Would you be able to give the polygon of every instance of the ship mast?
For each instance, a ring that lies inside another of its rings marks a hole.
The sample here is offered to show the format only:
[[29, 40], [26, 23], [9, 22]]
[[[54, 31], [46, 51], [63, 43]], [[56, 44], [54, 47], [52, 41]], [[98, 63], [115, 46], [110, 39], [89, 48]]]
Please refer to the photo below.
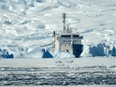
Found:
[[66, 33], [66, 22], [65, 21], [66, 15], [67, 14], [63, 13], [63, 33]]

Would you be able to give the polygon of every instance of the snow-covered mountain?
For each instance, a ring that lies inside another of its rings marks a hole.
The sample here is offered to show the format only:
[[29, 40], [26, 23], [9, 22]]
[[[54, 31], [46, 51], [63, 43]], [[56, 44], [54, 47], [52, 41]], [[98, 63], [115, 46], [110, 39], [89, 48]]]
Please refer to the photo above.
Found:
[[[71, 25], [69, 27], [74, 28], [73, 32], [80, 32], [80, 34], [84, 37], [83, 42], [84, 46], [84, 50], [81, 56], [116, 56], [116, 5], [116, 1], [114, 0], [0, 0], [0, 48], [2, 49], [6, 49], [11, 53], [13, 53], [15, 58], [21, 57], [30, 58], [41, 58], [42, 56], [42, 51], [40, 51], [44, 48], [49, 50], [51, 46], [52, 38], [52, 33], [54, 30], [58, 32], [62, 32], [62, 13], [66, 13], [67, 15], [67, 23]], [[55, 53], [55, 57], [58, 57]]]

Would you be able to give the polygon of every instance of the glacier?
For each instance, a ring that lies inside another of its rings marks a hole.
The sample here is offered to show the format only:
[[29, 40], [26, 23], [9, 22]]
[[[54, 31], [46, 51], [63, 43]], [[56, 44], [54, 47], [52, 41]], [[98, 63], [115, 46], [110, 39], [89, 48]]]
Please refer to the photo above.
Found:
[[[84, 49], [83, 54], [82, 52], [81, 57], [83, 57], [108, 56], [106, 57], [116, 56], [116, 14], [115, 16], [116, 10], [116, 1], [114, 0], [96, 0], [98, 1], [92, 0], [0, 0], [0, 30], [0, 37], [1, 41], [0, 46], [1, 49], [7, 49], [10, 54], [11, 52], [14, 56], [14, 58], [42, 58], [42, 53], [43, 55], [42, 49], [51, 49], [52, 35], [52, 31], [56, 31], [60, 33], [62, 30], [62, 13], [66, 13], [67, 15], [67, 23], [71, 25], [69, 26], [75, 30], [72, 31], [76, 32], [80, 32], [80, 34], [84, 37], [83, 41]], [[59, 53], [59, 52], [52, 55], [55, 57], [63, 57], [67, 55], [67, 53]], [[69, 57], [73, 57], [73, 55], [68, 55]]]

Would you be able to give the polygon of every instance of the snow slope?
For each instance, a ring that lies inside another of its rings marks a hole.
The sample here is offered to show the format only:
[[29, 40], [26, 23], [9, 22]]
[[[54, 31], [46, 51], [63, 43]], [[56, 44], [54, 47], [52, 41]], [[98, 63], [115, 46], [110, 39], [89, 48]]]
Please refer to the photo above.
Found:
[[[69, 26], [72, 28], [76, 28], [72, 31], [76, 32], [80, 32], [80, 36], [81, 35], [84, 37], [83, 42], [84, 46], [84, 50], [81, 56], [85, 57], [88, 56], [111, 56], [116, 55], [116, 5], [116, 1], [114, 0], [0, 0], [0, 37], [1, 41], [0, 46], [1, 49], [7, 49], [9, 52], [14, 54], [15, 58], [21, 57], [22, 58], [41, 58], [42, 56], [42, 51], [40, 51], [44, 48], [49, 50], [51, 46], [52, 38], [52, 33], [54, 30], [58, 32], [62, 32], [62, 13], [66, 13], [67, 15], [67, 23], [71, 25]], [[99, 46], [100, 43], [100, 48]]]

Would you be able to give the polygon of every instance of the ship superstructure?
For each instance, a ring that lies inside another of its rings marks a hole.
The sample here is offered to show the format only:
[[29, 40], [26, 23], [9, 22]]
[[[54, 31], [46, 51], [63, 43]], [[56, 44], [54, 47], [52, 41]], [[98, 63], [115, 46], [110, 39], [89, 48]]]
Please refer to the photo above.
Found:
[[[62, 52], [67, 52], [74, 55], [76, 57], [80, 57], [80, 53], [81, 54], [83, 50], [83, 46], [82, 41], [83, 37], [78, 34], [80, 33], [73, 33], [71, 27], [70, 29], [68, 25], [66, 28], [66, 23], [65, 18], [66, 20], [66, 15], [64, 12], [63, 17], [63, 32], [59, 35], [56, 36], [55, 30], [53, 33], [54, 41], [53, 42], [54, 44], [53, 45], [54, 49], [57, 48], [58, 45], [58, 50]], [[57, 45], [56, 47], [56, 43], [57, 41]]]

